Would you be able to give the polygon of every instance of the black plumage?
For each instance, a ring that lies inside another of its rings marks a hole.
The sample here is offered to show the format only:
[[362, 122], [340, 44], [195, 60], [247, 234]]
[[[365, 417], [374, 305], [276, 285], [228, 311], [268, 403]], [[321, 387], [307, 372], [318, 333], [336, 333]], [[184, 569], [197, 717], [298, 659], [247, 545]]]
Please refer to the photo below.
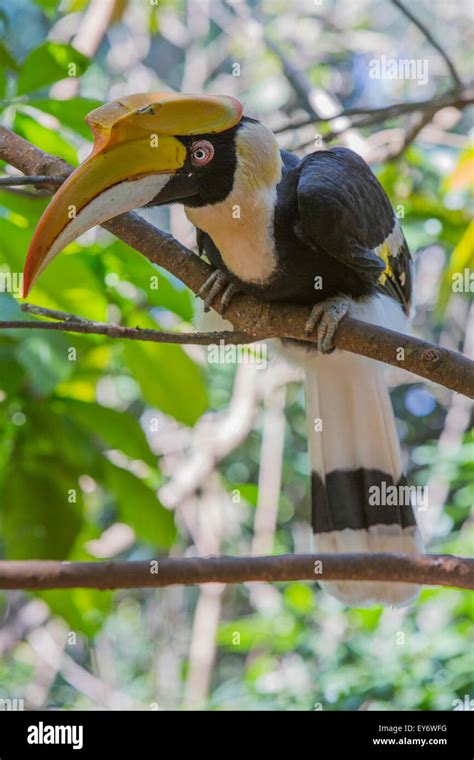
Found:
[[277, 199], [274, 214], [274, 232], [277, 266], [271, 278], [261, 283], [250, 283], [240, 280], [227, 267], [210, 236], [202, 231], [198, 232], [198, 246], [214, 265], [226, 273], [230, 281], [235, 282], [243, 292], [251, 293], [262, 299], [312, 305], [335, 295], [347, 295], [357, 299], [381, 291], [398, 300], [406, 312], [409, 308], [411, 287], [410, 256], [406, 243], [402, 243], [397, 257], [389, 253], [387, 263], [374, 250], [386, 240], [394, 228], [396, 219], [387, 195], [365, 161], [348, 148], [336, 147], [309, 155], [300, 160], [290, 153], [282, 152], [283, 168], [282, 178], [277, 188]]

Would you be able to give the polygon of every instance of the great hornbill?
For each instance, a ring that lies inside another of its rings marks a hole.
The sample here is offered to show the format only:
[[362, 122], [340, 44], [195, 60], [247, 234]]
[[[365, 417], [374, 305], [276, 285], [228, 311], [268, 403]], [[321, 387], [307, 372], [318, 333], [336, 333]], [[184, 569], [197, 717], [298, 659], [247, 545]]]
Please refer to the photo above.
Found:
[[[410, 309], [412, 281], [410, 254], [397, 218], [385, 192], [363, 159], [350, 150], [340, 147], [317, 151], [301, 159], [280, 149], [272, 132], [259, 122], [243, 115], [241, 103], [227, 96], [168, 94], [129, 95], [93, 111], [86, 119], [95, 136], [92, 153], [64, 182], [43, 214], [32, 239], [25, 267], [25, 296], [40, 273], [65, 246], [90, 228], [132, 208], [180, 202], [197, 230], [198, 245], [216, 269], [202, 290], [207, 308], [219, 294], [226, 305], [236, 290], [252, 294], [265, 301], [281, 301], [308, 306], [307, 334], [316, 329], [317, 349], [304, 342], [286, 346], [304, 364], [312, 483], [312, 515], [316, 552], [418, 552], [422, 547], [411, 504], [383, 503], [387, 488], [403, 491], [404, 478], [393, 412], [379, 362], [333, 348], [333, 336], [340, 321], [347, 313], [368, 322], [405, 331]], [[417, 591], [409, 584], [341, 581], [324, 584], [331, 593], [349, 604], [407, 604]]]

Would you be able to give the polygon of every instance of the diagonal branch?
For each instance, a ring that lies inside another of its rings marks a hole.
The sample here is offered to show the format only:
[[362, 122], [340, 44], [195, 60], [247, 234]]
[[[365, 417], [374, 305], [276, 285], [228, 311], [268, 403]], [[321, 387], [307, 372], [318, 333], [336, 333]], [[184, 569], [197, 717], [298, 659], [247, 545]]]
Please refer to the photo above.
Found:
[[[338, 348], [358, 353], [407, 370], [455, 391], [474, 397], [474, 362], [457, 353], [410, 336], [361, 322], [347, 317], [337, 331], [335, 342]], [[211, 267], [169, 234], [157, 229], [133, 211], [116, 217], [103, 225], [108, 230], [141, 253], [153, 263], [163, 267], [183, 281], [196, 294], [212, 272]], [[266, 303], [249, 296], [237, 295], [224, 314], [238, 332], [252, 336], [253, 340], [284, 337], [299, 340], [307, 340], [304, 329], [308, 313], [308, 308], [281, 303]], [[0, 126], [0, 158], [28, 174], [69, 174], [73, 168], [59, 158], [48, 155], [13, 133]], [[219, 313], [223, 313], [222, 303], [218, 299], [213, 308]], [[66, 322], [67, 329], [71, 332], [71, 322]], [[79, 330], [86, 332], [81, 321]]]
[[391, 0], [392, 3], [419, 29], [431, 45], [441, 56], [445, 62], [448, 68], [452, 78], [455, 90], [462, 88], [463, 84], [454, 64], [442, 46], [436, 40], [428, 29], [405, 5], [401, 0]]
[[106, 589], [160, 587], [178, 584], [186, 585], [209, 583], [233, 584], [254, 581], [283, 581], [306, 580], [315, 582], [336, 580], [401, 582], [434, 586], [435, 585], [474, 589], [474, 560], [449, 555], [369, 554], [355, 554], [285, 555], [249, 557], [222, 557], [178, 559], [155, 559], [140, 561], [70, 562], [32, 560], [24, 561], [0, 561], [0, 589], [30, 589], [87, 588]]

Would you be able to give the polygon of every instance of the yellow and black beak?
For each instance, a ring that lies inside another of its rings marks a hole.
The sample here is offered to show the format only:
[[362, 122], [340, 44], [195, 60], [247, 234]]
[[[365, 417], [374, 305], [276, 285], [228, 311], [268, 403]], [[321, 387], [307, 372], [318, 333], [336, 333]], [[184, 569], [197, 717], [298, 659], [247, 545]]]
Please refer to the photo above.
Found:
[[[58, 253], [79, 236], [96, 225], [127, 211], [144, 206], [156, 198], [175, 174], [184, 168], [186, 160], [186, 147], [176, 136], [218, 133], [230, 129], [238, 123], [242, 116], [242, 105], [234, 98], [227, 96], [177, 94], [173, 93], [148, 93], [128, 96], [99, 108], [90, 113], [85, 120], [94, 134], [93, 150], [86, 160], [72, 173], [56, 193], [39, 221], [29, 248], [24, 270], [24, 298], [40, 274]], [[166, 197], [166, 202], [180, 198]]]

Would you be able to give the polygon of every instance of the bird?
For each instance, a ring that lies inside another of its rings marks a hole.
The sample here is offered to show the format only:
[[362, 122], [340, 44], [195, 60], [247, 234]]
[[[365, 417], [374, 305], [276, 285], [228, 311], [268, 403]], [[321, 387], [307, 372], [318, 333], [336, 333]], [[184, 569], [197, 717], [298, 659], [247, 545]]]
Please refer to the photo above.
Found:
[[[364, 159], [344, 146], [321, 149], [301, 157], [280, 149], [274, 133], [261, 122], [244, 114], [242, 103], [229, 95], [169, 93], [141, 93], [128, 95], [97, 108], [85, 118], [95, 138], [91, 154], [67, 178], [48, 205], [33, 234], [24, 268], [24, 296], [50, 261], [83, 232], [123, 212], [142, 207], [180, 203], [196, 230], [198, 254], [206, 255], [214, 270], [199, 292], [208, 310], [218, 297], [226, 309], [236, 293], [250, 294], [265, 302], [283, 302], [308, 307], [304, 341], [282, 340], [281, 351], [304, 368], [309, 458], [311, 470], [311, 517], [315, 551], [320, 554], [367, 552], [421, 553], [424, 547], [407, 491], [394, 415], [381, 362], [335, 348], [334, 335], [346, 315], [407, 333], [413, 308], [413, 264], [401, 225], [386, 193]], [[321, 582], [326, 591], [345, 604], [403, 606], [415, 599], [420, 588], [408, 583], [346, 580]]]

